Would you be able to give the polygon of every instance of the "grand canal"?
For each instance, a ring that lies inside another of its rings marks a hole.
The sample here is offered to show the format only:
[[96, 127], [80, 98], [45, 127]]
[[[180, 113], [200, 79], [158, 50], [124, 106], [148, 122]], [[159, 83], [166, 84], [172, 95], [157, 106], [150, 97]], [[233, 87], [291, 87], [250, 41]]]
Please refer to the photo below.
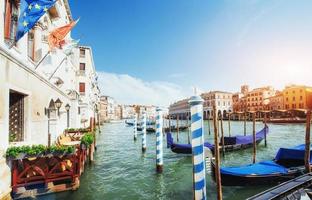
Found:
[[[115, 199], [126, 199], [130, 200], [143, 199], [192, 199], [192, 164], [190, 156], [178, 155], [172, 152], [164, 146], [164, 170], [163, 174], [156, 174], [155, 169], [155, 134], [147, 134], [147, 152], [143, 155], [141, 151], [141, 141], [140, 135], [136, 142], [133, 141], [133, 127], [128, 127], [123, 123], [111, 123], [103, 126], [97, 136], [97, 149], [94, 164], [89, 165], [82, 177], [80, 187], [77, 191], [60, 193], [41, 197], [39, 199], [106, 199], [110, 200]], [[264, 148], [264, 141], [257, 146], [257, 161], [268, 159], [273, 159], [279, 147], [288, 147], [304, 143], [305, 130], [304, 125], [269, 125], [270, 131], [268, 138], [268, 145]], [[244, 199], [269, 187], [223, 187], [223, 193], [224, 199], [238, 200]], [[227, 153], [222, 160], [222, 166], [247, 164], [251, 163], [252, 159], [251, 149], [235, 152]], [[216, 190], [215, 185], [211, 178], [210, 174], [207, 174], [207, 199], [216, 199]], [[231, 122], [232, 135], [243, 133], [243, 122]], [[213, 136], [208, 134], [207, 127], [209, 126], [205, 120], [205, 136], [209, 142], [213, 142]], [[180, 142], [187, 143], [187, 132], [180, 132]], [[249, 121], [247, 124], [247, 133], [251, 133], [252, 129], [252, 125]], [[259, 122], [256, 125], [257, 130], [263, 129], [263, 124]], [[227, 120], [224, 124], [225, 135], [228, 134]]]

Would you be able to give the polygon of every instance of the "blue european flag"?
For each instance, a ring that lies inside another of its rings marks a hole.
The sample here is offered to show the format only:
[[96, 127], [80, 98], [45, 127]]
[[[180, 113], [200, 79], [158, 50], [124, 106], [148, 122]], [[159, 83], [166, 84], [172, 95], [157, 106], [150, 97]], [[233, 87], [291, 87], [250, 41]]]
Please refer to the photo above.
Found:
[[33, 27], [40, 18], [42, 16], [55, 4], [56, 0], [22, 0], [21, 5], [21, 10], [20, 15], [18, 21], [17, 31], [15, 41], [16, 42], [26, 34], [29, 30], [33, 28]]

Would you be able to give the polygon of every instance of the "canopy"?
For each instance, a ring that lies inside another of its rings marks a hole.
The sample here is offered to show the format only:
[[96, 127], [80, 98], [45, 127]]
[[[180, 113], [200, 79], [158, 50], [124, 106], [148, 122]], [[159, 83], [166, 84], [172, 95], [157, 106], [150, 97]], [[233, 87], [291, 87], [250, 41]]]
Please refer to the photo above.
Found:
[[224, 167], [220, 169], [220, 170], [222, 174], [237, 175], [260, 175], [279, 174], [286, 174], [287, 172], [287, 168], [277, 164], [273, 161], [265, 161], [263, 162], [259, 162], [259, 163], [242, 166], [236, 167]]
[[[305, 150], [305, 144], [303, 144], [290, 148], [280, 148], [277, 154], [276, 155], [275, 159], [277, 162], [281, 160], [304, 160]], [[311, 161], [311, 157], [312, 155], [310, 155], [310, 159]]]

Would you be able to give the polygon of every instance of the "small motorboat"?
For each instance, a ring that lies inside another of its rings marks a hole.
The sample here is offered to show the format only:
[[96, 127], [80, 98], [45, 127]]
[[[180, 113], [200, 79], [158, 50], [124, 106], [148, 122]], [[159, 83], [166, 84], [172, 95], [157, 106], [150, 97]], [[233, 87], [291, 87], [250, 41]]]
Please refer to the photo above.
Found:
[[[244, 149], [249, 148], [253, 146], [253, 136], [251, 135], [245, 135], [247, 136], [242, 136], [224, 137], [224, 148], [226, 152]], [[171, 133], [167, 133], [167, 146], [169, 149], [170, 147], [173, 152], [181, 154], [192, 154], [192, 148], [191, 144], [183, 144], [175, 143], [174, 141]], [[265, 135], [269, 133], [269, 129], [266, 125], [263, 129], [256, 133], [256, 142], [257, 144], [261, 142], [265, 137]], [[208, 143], [210, 142], [206, 142], [205, 141], [204, 146], [209, 148], [213, 153], [214, 151], [214, 144]], [[220, 147], [221, 151], [222, 147]]]
[[[280, 148], [276, 155], [274, 160], [263, 161], [258, 163], [240, 166], [234, 167], [220, 167], [221, 179], [221, 184], [225, 186], [239, 186], [262, 185], [267, 185], [279, 183], [292, 179], [303, 174], [305, 169], [304, 165], [305, 143], [291, 148]], [[213, 160], [211, 163], [212, 171], [213, 176], [215, 176], [215, 164]]]

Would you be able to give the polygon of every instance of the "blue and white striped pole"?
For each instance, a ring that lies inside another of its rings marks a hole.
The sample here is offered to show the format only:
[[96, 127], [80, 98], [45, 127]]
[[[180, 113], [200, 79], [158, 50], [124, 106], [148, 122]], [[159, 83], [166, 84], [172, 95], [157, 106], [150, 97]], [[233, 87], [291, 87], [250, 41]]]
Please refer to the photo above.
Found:
[[135, 114], [134, 119], [134, 139], [136, 142], [137, 138], [137, 114]]
[[143, 128], [142, 132], [143, 130], [142, 141], [142, 152], [145, 152], [146, 150], [146, 114], [144, 111], [143, 115], [143, 119], [142, 130]]
[[206, 200], [206, 172], [205, 168], [204, 145], [203, 122], [203, 99], [199, 96], [192, 96], [189, 101], [191, 112], [191, 121], [192, 143], [192, 150], [193, 172], [193, 180], [194, 200]]
[[157, 108], [156, 111], [157, 111], [156, 122], [156, 170], [159, 174], [160, 173], [163, 171], [163, 132], [163, 123], [162, 112], [160, 108]]

